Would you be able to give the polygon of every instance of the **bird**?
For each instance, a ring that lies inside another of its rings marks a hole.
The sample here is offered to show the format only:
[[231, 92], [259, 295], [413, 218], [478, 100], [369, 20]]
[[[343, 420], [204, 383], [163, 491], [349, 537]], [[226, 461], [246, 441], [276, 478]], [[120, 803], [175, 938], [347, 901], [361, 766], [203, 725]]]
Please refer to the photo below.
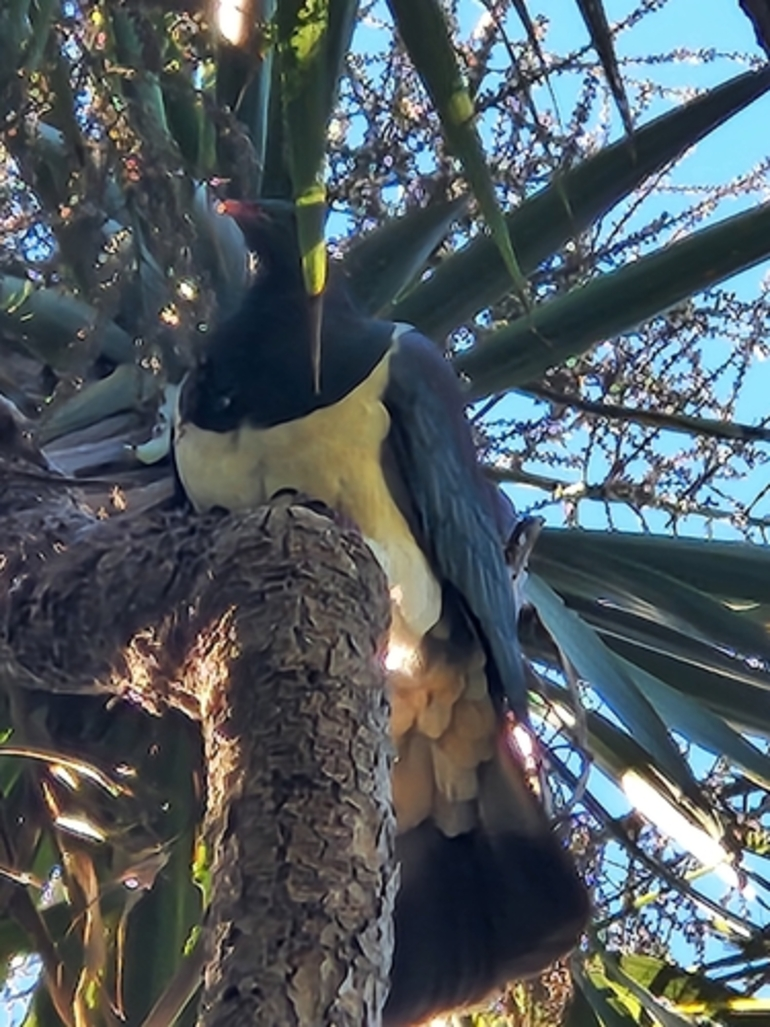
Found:
[[286, 489], [315, 497], [357, 526], [386, 574], [391, 596], [392, 620], [386, 665], [395, 758], [391, 774], [401, 880], [394, 911], [395, 947], [383, 1020], [385, 1027], [407, 1027], [448, 1010], [480, 1002], [510, 980], [535, 974], [575, 947], [589, 914], [589, 899], [570, 856], [554, 832], [511, 741], [513, 724], [529, 737], [526, 675], [516, 633], [517, 609], [503, 547], [512, 521], [509, 503], [484, 475], [477, 458], [459, 381], [435, 343], [411, 327], [368, 316], [360, 310], [342, 272], [332, 263], [323, 300], [319, 368], [311, 360], [314, 312], [305, 287], [292, 215], [277, 204], [230, 200], [221, 205], [224, 215], [234, 217], [257, 261], [256, 275], [240, 306], [210, 333], [198, 360], [181, 385], [174, 425], [173, 459], [182, 490], [196, 511], [253, 509]]

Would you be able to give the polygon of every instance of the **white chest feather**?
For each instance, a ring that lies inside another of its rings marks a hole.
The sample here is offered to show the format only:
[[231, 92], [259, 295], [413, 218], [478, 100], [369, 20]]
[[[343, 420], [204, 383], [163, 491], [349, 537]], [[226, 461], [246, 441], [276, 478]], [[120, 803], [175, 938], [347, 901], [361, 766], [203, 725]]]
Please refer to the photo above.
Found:
[[262, 504], [281, 489], [291, 488], [313, 496], [352, 519], [359, 527], [386, 573], [402, 618], [419, 638], [438, 621], [441, 611], [441, 589], [393, 498], [382, 473], [381, 450], [391, 422], [381, 399], [388, 380], [387, 356], [357, 388], [332, 406], [319, 409], [301, 419], [262, 430], [247, 426], [230, 433], [207, 432], [189, 423], [177, 427], [175, 437], [175, 461], [185, 491], [198, 511], [218, 506], [233, 511], [246, 510]]

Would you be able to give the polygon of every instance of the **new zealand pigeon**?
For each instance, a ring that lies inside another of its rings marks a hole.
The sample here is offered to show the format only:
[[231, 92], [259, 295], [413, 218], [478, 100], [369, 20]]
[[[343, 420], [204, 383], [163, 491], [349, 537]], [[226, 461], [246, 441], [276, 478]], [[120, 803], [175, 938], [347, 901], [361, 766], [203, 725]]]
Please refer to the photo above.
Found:
[[384, 1024], [399, 1027], [481, 999], [508, 980], [537, 972], [573, 947], [587, 918], [588, 900], [569, 857], [554, 834], [509, 745], [511, 719], [527, 724], [526, 683], [517, 639], [515, 603], [503, 548], [504, 505], [477, 463], [458, 381], [434, 344], [413, 329], [361, 315], [334, 266], [322, 311], [320, 382], [315, 382], [311, 358], [312, 318], [291, 223], [257, 205], [229, 202], [224, 210], [236, 217], [259, 263], [256, 278], [239, 309], [211, 334], [202, 357], [180, 388], [173, 456], [183, 489], [195, 508], [252, 509], [286, 487], [314, 496], [356, 523], [388, 576], [393, 602], [393, 622], [388, 659], [392, 734], [397, 753], [392, 776], [402, 878], [395, 911], [395, 952]]

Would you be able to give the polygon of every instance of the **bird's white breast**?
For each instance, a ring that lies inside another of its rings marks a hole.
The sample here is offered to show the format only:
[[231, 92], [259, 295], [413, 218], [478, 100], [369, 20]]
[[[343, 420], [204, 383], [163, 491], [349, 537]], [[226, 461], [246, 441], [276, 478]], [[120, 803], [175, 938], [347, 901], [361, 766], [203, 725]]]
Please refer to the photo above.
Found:
[[384, 358], [363, 382], [334, 405], [316, 410], [301, 419], [262, 429], [245, 426], [227, 434], [203, 430], [190, 423], [176, 426], [175, 459], [183, 487], [195, 507], [201, 511], [219, 506], [236, 512], [260, 505], [282, 489], [291, 488], [315, 497], [356, 522], [384, 569], [402, 617], [409, 629], [419, 638], [439, 621], [441, 610], [441, 589], [393, 498], [384, 477], [381, 454], [391, 421], [381, 398], [387, 384], [389, 355]]

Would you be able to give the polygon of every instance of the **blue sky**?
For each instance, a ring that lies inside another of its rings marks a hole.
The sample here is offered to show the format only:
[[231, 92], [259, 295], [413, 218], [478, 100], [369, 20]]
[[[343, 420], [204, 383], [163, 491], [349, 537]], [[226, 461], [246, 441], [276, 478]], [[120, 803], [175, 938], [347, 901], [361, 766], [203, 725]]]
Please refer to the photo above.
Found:
[[[652, 80], [656, 89], [639, 123], [645, 122], [687, 99], [693, 90], [711, 87], [737, 74], [762, 57], [749, 22], [735, 0], [671, 0], [616, 37], [616, 49], [632, 102], [642, 81]], [[727, 123], [692, 150], [669, 175], [662, 191], [644, 200], [630, 225], [640, 227], [664, 211], [674, 213], [690, 206], [698, 189], [729, 181], [752, 170], [770, 155], [765, 125], [770, 124], [770, 97], [763, 97]], [[566, 53], [588, 45], [588, 35], [574, 0], [528, 0], [529, 14], [549, 19], [543, 46], [548, 53]], [[770, 362], [756, 361], [743, 385], [735, 415], [736, 420], [753, 423], [765, 416], [766, 398], [770, 393]], [[568, 122], [583, 75], [562, 73], [551, 77], [562, 121]], [[723, 200], [702, 224], [726, 218], [767, 198], [767, 178], [759, 190]], [[766, 263], [732, 279], [726, 287], [746, 299], [757, 295], [768, 268]], [[760, 466], [729, 486], [735, 498], [748, 501], [763, 488], [766, 469]], [[515, 393], [495, 408], [493, 418], [524, 419], [529, 411], [544, 409]], [[487, 8], [478, 0], [462, 0], [459, 9], [460, 38], [468, 38]], [[733, 348], [729, 341], [714, 339], [703, 345], [702, 367], [717, 368]], [[359, 28], [353, 48], [382, 49], [388, 40], [374, 26]], [[581, 523], [588, 527], [606, 527], [607, 519], [602, 505], [584, 501], [580, 508]], [[518, 507], [525, 510], [545, 497], [542, 491], [516, 485], [510, 491]], [[611, 22], [621, 21], [640, 5], [632, 0], [611, 0], [605, 5]], [[639, 531], [640, 523], [633, 512], [617, 505], [613, 507], [613, 524], [624, 530]], [[659, 451], [678, 454], [684, 437], [665, 431], [657, 444]], [[679, 533], [702, 535], [707, 527], [703, 518], [693, 517], [679, 521]], [[669, 531], [669, 514], [651, 512], [646, 520], [652, 531]], [[675, 50], [687, 50], [690, 56], [673, 63], [649, 63], [650, 55], [666, 55]], [[612, 104], [608, 105], [611, 141], [622, 136], [622, 126]], [[514, 13], [509, 10], [505, 22], [511, 39], [522, 38], [522, 29]], [[713, 522], [710, 529], [716, 537], [736, 537], [739, 533], [727, 523]], [[541, 511], [552, 524], [561, 524], [565, 513], [558, 503]], [[511, 61], [501, 46], [493, 54], [493, 66], [503, 73]], [[531, 459], [525, 470], [554, 477], [552, 466]], [[550, 92], [544, 87], [535, 93], [540, 112], [551, 109]], [[586, 434], [578, 429], [566, 445], [577, 451], [586, 444]], [[600, 460], [590, 467], [591, 483], [601, 483], [605, 473]], [[606, 109], [586, 127], [601, 132]], [[770, 496], [753, 512], [770, 517]], [[389, 21], [384, 2], [374, 7], [374, 16]], [[647, 467], [642, 460], [633, 470], [641, 475]], [[729, 377], [721, 382], [723, 395], [729, 390]], [[611, 213], [604, 226], [611, 226], [615, 215]], [[348, 141], [354, 144], [356, 125]], [[555, 476], [572, 480], [566, 472]]]
[[[650, 79], [667, 91], [665, 96], [655, 97], [642, 118], [643, 123], [681, 101], [687, 89], [711, 87], [747, 68], [746, 55], [761, 58], [751, 25], [734, 0], [670, 0], [661, 10], [649, 15], [616, 38], [616, 51], [633, 98], [635, 80]], [[770, 96], [765, 96], [728, 122], [694, 148], [669, 176], [667, 184], [676, 188], [690, 188], [723, 183], [748, 172], [769, 155], [767, 126], [770, 122]], [[542, 13], [550, 18], [546, 42], [548, 51], [565, 52], [588, 43], [588, 35], [575, 4], [561, 0], [529, 3], [531, 14]], [[752, 423], [767, 415], [767, 397], [770, 393], [770, 365], [757, 360], [743, 387], [735, 419]], [[692, 200], [689, 195], [665, 192], [644, 201], [635, 219], [639, 226], [661, 212], [681, 209]], [[706, 221], [722, 220], [768, 197], [767, 179], [763, 188], [748, 195], [724, 200]], [[730, 280], [727, 287], [745, 298], [756, 295], [769, 266], [766, 262]], [[569, 117], [578, 84], [578, 76], [563, 74], [551, 80], [563, 117]], [[699, 60], [697, 55], [676, 63], [646, 64], [643, 59], [652, 54], [666, 54], [678, 48], [702, 52], [716, 51], [717, 57]], [[734, 485], [734, 496], [754, 496], [765, 482], [766, 468], [760, 468]], [[606, 527], [603, 509], [597, 504], [583, 503], [580, 522], [587, 527]], [[605, 6], [612, 21], [623, 19], [639, 5], [628, 0], [611, 0]], [[704, 351], [704, 360], [717, 366], [725, 357], [729, 343], [714, 342]], [[639, 523], [631, 512], [615, 507], [615, 525], [626, 530], [639, 530]], [[541, 496], [530, 488], [511, 489], [518, 506], [525, 507]], [[680, 532], [702, 535], [705, 524], [700, 517], [680, 523]], [[469, 27], [483, 8], [473, 0], [463, 8], [465, 27]], [[736, 537], [738, 533], [727, 524], [715, 524], [712, 531], [716, 537]], [[648, 519], [653, 530], [666, 531], [667, 514], [653, 515]], [[505, 404], [520, 415], [528, 401], [514, 396]], [[662, 444], [676, 451], [683, 437], [669, 433]], [[563, 513], [558, 507], [544, 511], [549, 522], [559, 524]], [[612, 115], [612, 138], [620, 137], [622, 129], [618, 115]], [[551, 106], [545, 89], [538, 101]], [[594, 468], [595, 480], [602, 481], [601, 467]], [[548, 474], [547, 466], [528, 468]], [[770, 513], [768, 504], [757, 513]]]

